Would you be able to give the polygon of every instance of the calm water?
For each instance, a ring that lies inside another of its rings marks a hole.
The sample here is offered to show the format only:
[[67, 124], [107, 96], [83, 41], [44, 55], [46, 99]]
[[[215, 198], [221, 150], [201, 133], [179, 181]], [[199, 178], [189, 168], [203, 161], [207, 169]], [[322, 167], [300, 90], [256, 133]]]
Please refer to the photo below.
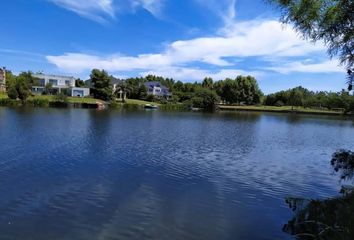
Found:
[[74, 109], [18, 109], [0, 108], [0, 239], [38, 240], [75, 239], [83, 240], [98, 239], [289, 239], [288, 235], [282, 233], [281, 227], [293, 216], [284, 202], [284, 196], [321, 197], [335, 196], [338, 192], [340, 184], [329, 163], [333, 152], [341, 148], [354, 149], [354, 126], [352, 121], [329, 117], [250, 113], [218, 113], [214, 114], [146, 112], [116, 112]]

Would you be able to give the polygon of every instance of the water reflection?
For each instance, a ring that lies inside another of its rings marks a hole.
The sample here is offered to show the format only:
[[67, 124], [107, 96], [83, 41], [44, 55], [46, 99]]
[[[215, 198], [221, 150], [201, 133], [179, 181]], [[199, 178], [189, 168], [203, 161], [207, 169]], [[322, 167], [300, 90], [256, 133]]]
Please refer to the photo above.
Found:
[[[286, 202], [295, 213], [295, 216], [283, 227], [283, 231], [295, 236], [296, 239], [305, 240], [315, 239], [326, 240], [324, 239], [349, 240], [354, 239], [354, 190], [353, 186], [343, 186], [340, 192], [343, 196], [324, 200], [310, 200], [299, 198], [287, 198]], [[340, 179], [344, 181], [352, 181], [354, 174], [354, 153], [350, 151], [341, 150], [333, 154], [331, 164], [336, 172], [340, 173]]]
[[340, 185], [328, 166], [327, 159], [338, 146], [351, 148], [354, 131], [350, 122], [331, 119], [303, 118], [296, 124], [288, 123], [286, 115], [251, 113], [190, 113], [130, 111], [101, 111], [81, 109], [34, 109], [22, 111], [11, 109], [1, 111], [0, 158], [0, 193], [0, 224], [0, 239], [52, 240], [61, 239], [221, 239], [285, 239], [289, 236], [278, 228], [290, 217], [287, 207], [283, 202], [283, 197], [289, 193], [316, 198], [322, 198], [335, 195]]

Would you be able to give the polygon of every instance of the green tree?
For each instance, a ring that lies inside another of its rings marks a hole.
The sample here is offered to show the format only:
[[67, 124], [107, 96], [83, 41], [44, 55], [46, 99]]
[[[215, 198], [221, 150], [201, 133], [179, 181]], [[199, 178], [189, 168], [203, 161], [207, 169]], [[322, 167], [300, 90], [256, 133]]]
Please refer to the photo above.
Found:
[[292, 107], [292, 111], [294, 108], [294, 106], [302, 106], [303, 104], [303, 95], [299, 89], [298, 89], [295, 88], [290, 91], [289, 102], [289, 103]]
[[85, 81], [84, 81], [80, 79], [76, 79], [75, 82], [75, 87], [85, 87]]
[[7, 93], [10, 99], [15, 99], [19, 98], [21, 101], [25, 102], [27, 99], [31, 94], [31, 88], [35, 83], [36, 85], [36, 78], [33, 78], [31, 72], [22, 72], [17, 76], [11, 75], [13, 74], [8, 75], [7, 82]]
[[122, 101], [125, 102], [125, 99], [128, 94], [132, 91], [131, 87], [127, 84], [127, 82], [123, 81], [125, 82], [123, 82], [119, 85], [117, 87], [115, 93], [114, 93], [116, 97], [120, 97], [121, 94], [122, 97]]
[[206, 89], [202, 88], [197, 90], [194, 97], [190, 99], [193, 107], [202, 108], [206, 110], [213, 110], [220, 99], [218, 95], [213, 91], [208, 89]]
[[244, 77], [246, 76], [238, 76], [235, 80], [231, 79], [225, 79], [224, 81], [215, 84], [216, 90], [223, 100], [229, 103], [234, 103], [238, 104], [243, 103], [250, 105], [252, 104], [256, 104], [260, 103], [261, 99], [262, 93], [255, 78], [250, 76]]
[[202, 83], [202, 87], [205, 88], [212, 90], [213, 88], [213, 79], [209, 77], [208, 77], [204, 78], [204, 79]]
[[112, 87], [111, 82], [112, 77], [108, 75], [108, 73], [104, 70], [93, 69], [91, 73], [90, 78], [92, 86], [92, 92], [95, 98], [107, 101], [112, 99], [113, 91]]
[[52, 94], [51, 93], [51, 90], [53, 86], [53, 84], [48, 82], [48, 83], [45, 84], [45, 86], [43, 94], [48, 95]]

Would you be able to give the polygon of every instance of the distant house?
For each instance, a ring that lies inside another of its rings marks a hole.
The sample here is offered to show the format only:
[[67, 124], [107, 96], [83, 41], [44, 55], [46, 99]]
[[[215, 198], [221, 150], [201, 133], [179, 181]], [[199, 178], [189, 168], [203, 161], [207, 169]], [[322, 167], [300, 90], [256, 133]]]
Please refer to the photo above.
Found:
[[81, 97], [89, 96], [90, 92], [89, 88], [81, 88], [75, 87], [75, 78], [73, 77], [61, 76], [57, 75], [39, 74], [32, 74], [32, 76], [38, 79], [38, 83], [36, 86], [32, 86], [32, 92], [36, 94], [41, 94], [45, 91], [46, 87], [50, 84], [50, 89], [53, 94], [64, 93], [65, 93], [70, 96]]
[[0, 91], [5, 91], [6, 89], [6, 68], [4, 67], [2, 68], [0, 68]]
[[147, 94], [155, 96], [159, 98], [165, 98], [167, 99], [171, 97], [172, 95], [172, 94], [166, 86], [164, 86], [159, 82], [146, 82], [144, 84], [147, 90]]

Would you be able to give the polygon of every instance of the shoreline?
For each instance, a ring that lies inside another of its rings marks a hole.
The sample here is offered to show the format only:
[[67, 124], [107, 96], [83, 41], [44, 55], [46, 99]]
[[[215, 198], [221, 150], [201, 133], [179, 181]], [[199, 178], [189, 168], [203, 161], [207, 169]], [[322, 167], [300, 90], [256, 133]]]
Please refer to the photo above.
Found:
[[[101, 109], [100, 107], [104, 106], [104, 109], [128, 109], [135, 110], [144, 109], [145, 104], [152, 104], [157, 105], [159, 110], [166, 111], [194, 111], [187, 108], [181, 104], [162, 104], [144, 101], [143, 100], [127, 99], [125, 103], [121, 102], [115, 102], [109, 103], [93, 98], [68, 98], [66, 102], [61, 101], [57, 101], [51, 96], [37, 96], [29, 98], [24, 104], [19, 100], [13, 100], [8, 98], [0, 95], [0, 106], [5, 107], [38, 107], [61, 108], [72, 108], [95, 109]], [[321, 115], [354, 117], [354, 113], [345, 113], [341, 111], [326, 110], [298, 107], [294, 107], [293, 111], [291, 106], [276, 107], [272, 106], [254, 106], [256, 105], [248, 106], [222, 105], [216, 105], [216, 111], [260, 112], [281, 113], [304, 114]]]
[[307, 108], [294, 108], [294, 110], [291, 109], [291, 106], [280, 107], [266, 106], [236, 106], [218, 105], [217, 109], [220, 111], [231, 111], [258, 112], [265, 112], [280, 113], [284, 113], [305, 114], [321, 115], [338, 116], [354, 116], [354, 114], [353, 113], [345, 114], [344, 112], [327, 110], [322, 110]]

